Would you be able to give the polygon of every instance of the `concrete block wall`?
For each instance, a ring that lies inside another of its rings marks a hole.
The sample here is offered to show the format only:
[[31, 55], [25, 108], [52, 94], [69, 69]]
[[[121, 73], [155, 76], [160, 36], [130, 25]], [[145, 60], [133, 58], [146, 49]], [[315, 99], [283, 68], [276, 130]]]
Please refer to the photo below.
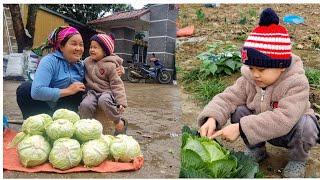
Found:
[[176, 19], [178, 14], [178, 10], [174, 6], [176, 5], [168, 4], [162, 4], [158, 5], [154, 5], [149, 7], [150, 11], [150, 22], [149, 41], [148, 54], [147, 58], [148, 60], [153, 52], [160, 60], [170, 71], [174, 72], [175, 66], [175, 52], [176, 30]]
[[128, 61], [131, 61], [132, 57], [132, 47], [134, 43], [135, 30], [131, 28], [127, 27], [121, 27], [117, 28], [112, 28], [111, 31], [115, 36], [115, 54], [116, 54], [124, 60], [123, 65], [125, 67], [127, 67]]

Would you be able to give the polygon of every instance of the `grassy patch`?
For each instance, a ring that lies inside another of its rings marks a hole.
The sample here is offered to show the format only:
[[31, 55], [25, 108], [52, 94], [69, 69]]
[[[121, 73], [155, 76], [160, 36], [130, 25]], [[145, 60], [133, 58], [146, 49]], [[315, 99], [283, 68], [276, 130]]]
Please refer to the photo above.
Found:
[[227, 86], [221, 79], [213, 78], [214, 79], [204, 80], [199, 80], [197, 83], [198, 86], [195, 87], [195, 98], [200, 101], [202, 105], [208, 104], [210, 100], [216, 95], [224, 91]]
[[305, 73], [309, 81], [309, 83], [310, 85], [320, 89], [320, 70], [311, 68], [306, 68]]
[[226, 87], [228, 87], [229, 83], [224, 80], [223, 81], [224, 76], [219, 76], [208, 78], [204, 78], [202, 73], [201, 73], [199, 68], [193, 70], [188, 72], [184, 72], [182, 76], [181, 81], [185, 90], [190, 93], [192, 94], [192, 98], [196, 100], [198, 102], [203, 106], [207, 104], [214, 96], [224, 91]]

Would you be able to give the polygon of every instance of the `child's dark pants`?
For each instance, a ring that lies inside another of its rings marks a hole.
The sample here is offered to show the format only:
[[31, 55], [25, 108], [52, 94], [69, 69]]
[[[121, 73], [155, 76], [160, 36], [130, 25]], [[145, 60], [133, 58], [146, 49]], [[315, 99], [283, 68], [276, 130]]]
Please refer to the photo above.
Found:
[[[289, 160], [299, 161], [303, 161], [307, 160], [309, 151], [312, 147], [316, 145], [318, 137], [319, 132], [318, 128], [317, 120], [315, 116], [307, 115], [303, 115], [298, 122], [292, 129], [289, 133], [283, 136], [266, 141], [273, 145], [287, 148], [289, 151]], [[247, 116], [254, 113], [245, 106], [239, 106], [236, 110], [231, 116], [231, 123], [238, 123], [242, 117]], [[242, 137], [248, 148], [261, 147], [265, 145], [265, 142], [262, 142], [255, 145], [249, 145], [247, 142], [246, 137]]]
[[120, 122], [121, 116], [117, 108], [117, 104], [111, 92], [106, 92], [100, 93], [96, 92], [93, 90], [89, 90], [86, 95], [82, 102], [80, 103], [79, 112], [81, 118], [86, 119], [90, 118], [94, 118], [95, 113], [97, 108], [98, 107], [103, 110], [106, 116], [107, 117], [111, 119], [116, 124]]

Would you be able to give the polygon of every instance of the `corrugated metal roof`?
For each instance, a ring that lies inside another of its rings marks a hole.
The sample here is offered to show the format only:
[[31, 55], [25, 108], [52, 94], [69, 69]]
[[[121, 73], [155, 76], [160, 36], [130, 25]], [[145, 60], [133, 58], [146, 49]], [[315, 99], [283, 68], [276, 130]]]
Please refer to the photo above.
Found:
[[87, 24], [94, 24], [104, 22], [119, 20], [128, 19], [138, 19], [138, 18], [151, 11], [148, 9], [138, 9], [140, 10], [127, 11], [121, 12], [117, 12], [111, 15], [98, 19], [91, 21]]

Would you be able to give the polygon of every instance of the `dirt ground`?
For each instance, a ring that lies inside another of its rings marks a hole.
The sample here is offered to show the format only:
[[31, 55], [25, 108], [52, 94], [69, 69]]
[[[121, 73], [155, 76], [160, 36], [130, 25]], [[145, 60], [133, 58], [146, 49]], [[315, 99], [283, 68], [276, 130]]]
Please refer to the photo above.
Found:
[[[237, 4], [221, 4], [217, 7], [213, 8], [207, 8], [200, 4], [185, 4], [180, 6], [178, 22], [179, 28], [194, 25], [195, 27], [195, 32], [192, 36], [186, 38], [182, 37], [178, 39], [178, 44], [185, 44], [182, 46], [177, 47], [176, 55], [177, 65], [181, 59], [180, 66], [189, 68], [197, 64], [196, 56], [207, 49], [207, 45], [217, 40], [230, 41], [240, 48], [248, 35], [258, 23], [260, 12], [265, 8], [270, 7], [274, 9], [280, 18], [280, 24], [287, 28], [292, 42], [293, 42], [293, 52], [302, 58], [306, 66], [317, 68], [320, 68], [320, 30], [320, 4]], [[305, 25], [301, 25], [284, 24], [282, 20], [284, 16], [290, 14], [294, 14], [303, 17], [305, 21]], [[199, 21], [195, 12], [200, 9], [204, 13], [205, 17], [204, 21]], [[240, 20], [245, 18], [247, 21], [243, 24], [239, 24]], [[193, 39], [190, 43], [190, 38]]]
[[[240, 48], [244, 40], [251, 30], [257, 25], [259, 20], [258, 16], [263, 9], [267, 7], [272, 7], [278, 14], [280, 18], [280, 23], [283, 24], [282, 19], [286, 14], [295, 14], [301, 16], [305, 19], [305, 25], [285, 25], [291, 36], [291, 41], [294, 42], [293, 47], [293, 52], [301, 57], [305, 66], [320, 69], [320, 49], [314, 47], [314, 43], [310, 37], [320, 37], [320, 20], [319, 16], [320, 12], [320, 4], [275, 4], [269, 5], [261, 4], [257, 5], [251, 4], [220, 4], [220, 6], [213, 8], [206, 8], [202, 5], [198, 4], [188, 5], [180, 5], [179, 20], [179, 28], [195, 25], [195, 33], [190, 37], [182, 37], [177, 39], [176, 63], [180, 70], [191, 70], [198, 66], [200, 63], [196, 56], [207, 49], [207, 45], [217, 40], [230, 41]], [[281, 178], [281, 173], [287, 162], [287, 150], [267, 144], [267, 149], [269, 156], [267, 160], [260, 164], [263, 171], [266, 177], [275, 178]], [[193, 95], [186, 93], [180, 83], [180, 95], [182, 99], [181, 103], [183, 114], [183, 122], [193, 127], [197, 127], [195, 120], [197, 114], [201, 112], [202, 108], [190, 97]], [[306, 177], [320, 177], [320, 145], [318, 145], [311, 150], [309, 159], [307, 163], [307, 168]], [[220, 140], [227, 148], [239, 151], [246, 149], [243, 142], [240, 137], [235, 143], [227, 143]], [[310, 100], [320, 105], [320, 93], [319, 89], [311, 88]], [[197, 19], [196, 11], [200, 9], [205, 13], [205, 19], [203, 23]], [[240, 18], [247, 15], [247, 21], [244, 25], [239, 24]], [[253, 17], [249, 15], [249, 11], [255, 11], [257, 16]], [[233, 81], [234, 76], [229, 78]], [[182, 76], [178, 72], [178, 77]]]
[[[126, 110], [124, 115], [129, 121], [129, 125], [127, 134], [133, 136], [139, 143], [146, 162], [139, 171], [112, 173], [94, 173], [90, 172], [80, 173], [58, 174], [54, 173], [27, 173], [11, 171], [4, 171], [3, 178], [48, 178], [52, 179], [57, 178], [129, 178], [177, 178], [179, 174], [180, 162], [179, 153], [181, 138], [181, 109], [179, 93], [177, 86], [170, 85], [148, 84], [140, 84], [125, 83], [129, 107]], [[15, 91], [19, 84], [17, 81], [4, 81], [3, 90], [4, 104], [4, 114], [13, 120], [21, 120], [22, 116], [15, 99]], [[21, 127], [10, 124], [11, 128], [19, 129]]]

